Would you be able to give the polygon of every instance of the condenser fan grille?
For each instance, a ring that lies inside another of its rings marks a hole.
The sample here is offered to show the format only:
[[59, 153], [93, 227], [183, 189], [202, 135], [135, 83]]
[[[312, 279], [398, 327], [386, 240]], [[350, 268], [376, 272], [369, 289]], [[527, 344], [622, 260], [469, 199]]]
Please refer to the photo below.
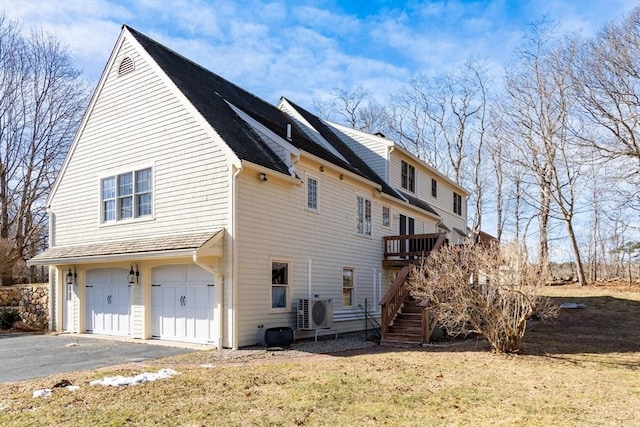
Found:
[[327, 312], [326, 307], [323, 300], [322, 303], [320, 302], [313, 304], [312, 311], [312, 318], [315, 325], [321, 325], [325, 324]]

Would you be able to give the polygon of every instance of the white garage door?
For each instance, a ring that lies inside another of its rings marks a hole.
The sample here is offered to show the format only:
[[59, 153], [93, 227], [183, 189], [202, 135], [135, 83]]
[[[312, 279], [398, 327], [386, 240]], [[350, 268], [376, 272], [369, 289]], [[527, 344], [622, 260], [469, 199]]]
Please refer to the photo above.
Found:
[[161, 339], [201, 343], [206, 343], [210, 341], [213, 330], [213, 303], [214, 297], [213, 278], [212, 274], [195, 265], [176, 265], [154, 268], [153, 273], [152, 296], [152, 337]]
[[86, 294], [87, 298], [86, 315], [86, 331], [94, 333], [125, 336], [130, 334], [130, 287], [127, 276], [129, 270], [119, 269], [95, 269], [87, 272], [87, 281]]

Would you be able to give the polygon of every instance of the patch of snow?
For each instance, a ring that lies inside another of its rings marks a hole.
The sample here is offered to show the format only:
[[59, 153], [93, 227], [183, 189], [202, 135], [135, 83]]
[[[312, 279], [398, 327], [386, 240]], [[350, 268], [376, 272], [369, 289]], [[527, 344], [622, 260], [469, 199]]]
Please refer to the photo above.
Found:
[[200, 365], [201, 368], [205, 368], [209, 369], [211, 368], [215, 368], [215, 365], [211, 364], [204, 364]]
[[586, 304], [572, 303], [564, 303], [560, 305], [561, 310], [562, 309], [579, 309], [586, 308]]
[[116, 387], [141, 384], [147, 382], [155, 381], [161, 379], [169, 378], [178, 374], [174, 369], [164, 368], [155, 373], [144, 373], [131, 377], [118, 376], [112, 377], [106, 377], [102, 380], [95, 380], [90, 382], [91, 386], [99, 385]]
[[37, 398], [44, 397], [42, 398], [49, 397], [52, 395], [52, 390], [46, 388], [44, 389], [35, 390], [33, 393], [33, 398]]
[[64, 346], [66, 347], [71, 347], [80, 345], [76, 342], [71, 342], [73, 343], [69, 343]]
[[78, 386], [71, 385], [66, 387], [68, 391], [74, 392], [81, 388]]

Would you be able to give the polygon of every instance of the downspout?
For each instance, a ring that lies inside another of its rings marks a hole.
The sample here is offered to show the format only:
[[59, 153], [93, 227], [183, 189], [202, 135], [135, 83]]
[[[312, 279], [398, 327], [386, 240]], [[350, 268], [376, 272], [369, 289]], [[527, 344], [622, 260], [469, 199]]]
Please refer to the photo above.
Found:
[[388, 147], [387, 158], [385, 164], [385, 173], [386, 175], [385, 180], [388, 184], [390, 181], [390, 164], [391, 154], [394, 150], [395, 148], [394, 146], [390, 146]]
[[234, 165], [237, 169], [232, 176], [231, 184], [232, 188], [231, 213], [231, 229], [232, 237], [231, 241], [232, 249], [232, 257], [231, 261], [232, 267], [232, 275], [231, 294], [232, 320], [232, 348], [236, 351], [238, 347], [237, 298], [238, 276], [238, 247], [236, 239], [237, 239], [237, 177], [242, 173], [243, 169], [241, 162], [239, 165]]
[[[212, 267], [205, 263], [200, 261], [199, 257], [196, 250], [193, 254], [193, 262], [200, 267], [213, 274], [214, 278], [214, 287], [217, 286], [222, 287], [223, 285], [222, 275], [218, 268]], [[223, 323], [222, 321], [224, 301], [222, 301], [222, 292], [219, 292], [221, 298], [220, 302], [221, 306], [220, 318], [218, 324], [218, 334], [217, 341], [215, 345], [218, 350], [222, 350]]]
[[[59, 281], [56, 267], [50, 265], [48, 266], [49, 272], [49, 281], [48, 288], [49, 292], [48, 305], [48, 330], [52, 332], [54, 323], [53, 321], [54, 297], [54, 289], [53, 285], [54, 275], [54, 270], [56, 273], [56, 280]], [[55, 246], [55, 215], [51, 209], [52, 208], [48, 208], [47, 212], [49, 219], [48, 229], [49, 235], [49, 248]]]
[[307, 281], [308, 279], [307, 288], [308, 293], [307, 297], [312, 299], [312, 259], [308, 257], [308, 274]]

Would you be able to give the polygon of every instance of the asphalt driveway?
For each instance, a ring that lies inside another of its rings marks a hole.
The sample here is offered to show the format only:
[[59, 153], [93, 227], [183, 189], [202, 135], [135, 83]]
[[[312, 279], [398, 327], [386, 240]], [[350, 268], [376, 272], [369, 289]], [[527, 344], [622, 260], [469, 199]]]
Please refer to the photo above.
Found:
[[140, 362], [151, 359], [191, 352], [196, 350], [137, 342], [117, 340], [112, 340], [73, 335], [35, 335], [22, 334], [18, 335], [0, 335], [0, 383], [17, 381], [75, 371], [86, 370], [127, 363]]

